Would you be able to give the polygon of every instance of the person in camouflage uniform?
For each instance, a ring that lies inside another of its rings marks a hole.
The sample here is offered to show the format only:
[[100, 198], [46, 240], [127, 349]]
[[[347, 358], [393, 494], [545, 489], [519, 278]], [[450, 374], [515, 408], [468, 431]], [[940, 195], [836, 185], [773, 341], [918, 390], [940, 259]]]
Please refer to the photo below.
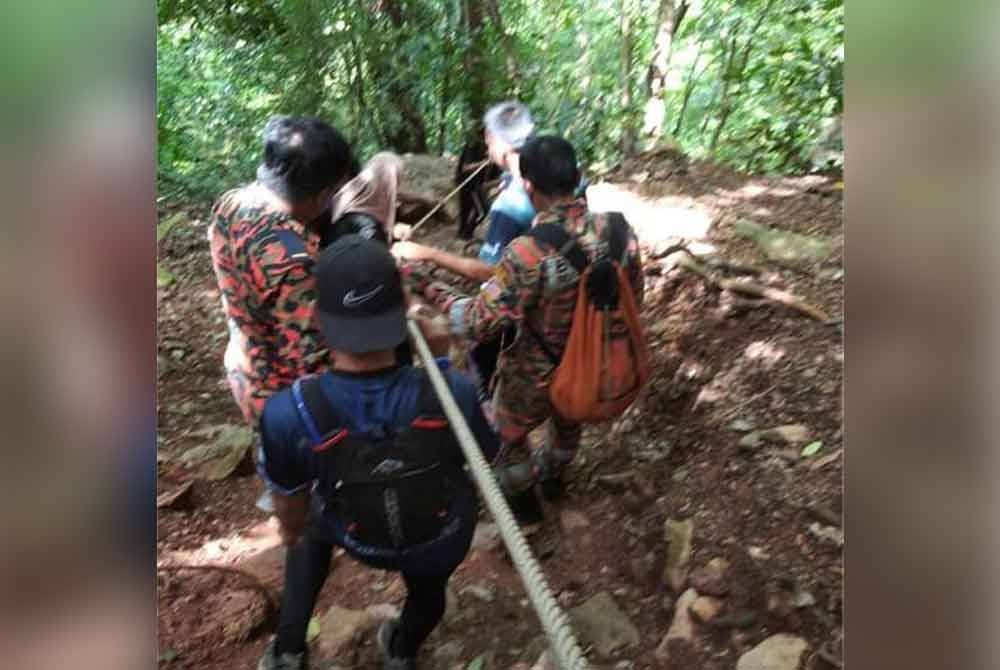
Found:
[[[521, 236], [509, 243], [494, 273], [475, 296], [464, 295], [444, 283], [431, 281], [419, 265], [407, 265], [404, 270], [412, 290], [448, 315], [453, 336], [482, 341], [513, 325], [517, 330], [517, 338], [501, 353], [493, 397], [499, 434], [503, 444], [501, 459], [508, 461], [495, 469], [499, 480], [509, 498], [522, 497], [539, 480], [550, 497], [561, 492], [561, 474], [579, 446], [582, 426], [558, 417], [549, 400], [548, 388], [555, 366], [539, 343], [540, 338], [551, 353], [561, 357], [567, 343], [579, 284], [579, 276], [547, 272], [546, 267], [567, 266], [557, 250], [531, 236]], [[580, 179], [574, 149], [564, 138], [543, 135], [526, 143], [521, 153], [521, 170], [525, 186], [538, 213], [533, 226], [554, 222], [574, 237], [590, 260], [607, 251], [608, 216], [588, 212], [585, 199], [573, 196]], [[639, 305], [643, 296], [643, 277], [637, 237], [629, 227], [625, 267]], [[551, 417], [548, 442], [537, 449], [528, 444], [527, 434]], [[517, 462], [527, 451], [531, 452], [527, 462]]]
[[322, 372], [328, 367], [329, 353], [312, 316], [316, 297], [311, 265], [319, 250], [319, 233], [314, 222], [329, 221], [329, 205], [332, 195], [359, 170], [347, 141], [331, 126], [316, 118], [283, 116], [270, 119], [264, 130], [264, 156], [254, 183], [225, 193], [215, 205], [208, 230], [211, 256], [229, 328], [229, 341], [224, 360], [232, 392], [246, 420], [255, 427], [267, 398], [303, 375]]

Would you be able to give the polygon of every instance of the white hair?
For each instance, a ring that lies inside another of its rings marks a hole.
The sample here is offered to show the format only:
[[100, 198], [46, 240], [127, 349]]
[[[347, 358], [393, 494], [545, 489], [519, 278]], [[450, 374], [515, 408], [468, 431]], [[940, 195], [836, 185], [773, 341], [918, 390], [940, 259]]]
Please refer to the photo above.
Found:
[[530, 112], [526, 106], [516, 101], [505, 101], [491, 107], [484, 116], [484, 123], [486, 130], [515, 149], [520, 149], [533, 134], [535, 125]]

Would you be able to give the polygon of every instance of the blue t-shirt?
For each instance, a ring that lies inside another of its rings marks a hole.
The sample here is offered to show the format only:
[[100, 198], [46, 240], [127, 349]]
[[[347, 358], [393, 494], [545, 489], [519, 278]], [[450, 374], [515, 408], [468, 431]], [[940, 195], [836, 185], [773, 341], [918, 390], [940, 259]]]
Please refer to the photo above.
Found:
[[[321, 390], [339, 416], [346, 420], [342, 427], [354, 434], [378, 435], [387, 427], [399, 429], [406, 427], [419, 415], [418, 397], [425, 373], [418, 368], [404, 366], [370, 373], [329, 372], [321, 375]], [[310, 489], [318, 476], [319, 461], [296, 407], [292, 391], [288, 388], [277, 393], [267, 400], [259, 425], [261, 437], [258, 449], [258, 474], [271, 489], [281, 494], [289, 495]], [[445, 375], [455, 399], [487, 461], [494, 459], [499, 446], [498, 438], [484, 417], [473, 382], [455, 370], [445, 370]], [[316, 522], [334, 539], [342, 537], [343, 530], [336, 519], [324, 516]], [[464, 460], [457, 442], [455, 458]], [[456, 504], [468, 505], [470, 501], [460, 500]]]
[[511, 173], [505, 173], [501, 181], [503, 188], [491, 207], [489, 215], [490, 219], [484, 242], [479, 254], [480, 260], [491, 265], [497, 265], [500, 261], [504, 251], [512, 240], [526, 233], [530, 228], [536, 213], [528, 195], [520, 181], [513, 181]]

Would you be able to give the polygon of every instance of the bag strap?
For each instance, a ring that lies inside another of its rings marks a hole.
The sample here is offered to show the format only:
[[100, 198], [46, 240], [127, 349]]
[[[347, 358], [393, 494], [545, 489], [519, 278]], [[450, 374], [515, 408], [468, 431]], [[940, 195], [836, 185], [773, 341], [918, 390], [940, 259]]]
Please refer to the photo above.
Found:
[[316, 451], [324, 450], [347, 435], [347, 429], [335, 430], [342, 427], [342, 423], [332, 405], [327, 399], [322, 390], [320, 376], [310, 376], [296, 380], [292, 385], [291, 389], [296, 408], [302, 422]]
[[624, 216], [621, 212], [607, 212], [609, 253], [612, 259], [617, 260], [623, 268], [627, 262], [627, 250], [629, 226]]
[[533, 226], [526, 234], [536, 240], [540, 241], [553, 248], [569, 262], [580, 275], [589, 263], [589, 259], [575, 236], [573, 236], [561, 226], [553, 223]]
[[292, 230], [285, 228], [276, 228], [272, 231], [277, 238], [279, 242], [285, 249], [291, 259], [297, 261], [312, 262], [312, 258], [307, 251], [305, 244], [300, 236]]
[[[533, 226], [528, 232], [528, 236], [556, 250], [557, 253], [564, 257], [581, 276], [589, 264], [589, 259], [576, 238], [558, 224], [551, 223]], [[562, 358], [554, 353], [541, 336], [530, 324], [525, 318], [522, 323], [527, 331], [533, 338], [553, 365], [558, 366]]]
[[543, 340], [539, 333], [531, 326], [529, 322], [525, 319], [523, 320], [523, 324], [528, 333], [533, 337], [546, 356], [554, 366], [558, 366], [561, 361], [561, 357], [556, 355]]
[[417, 406], [417, 418], [439, 418], [444, 416], [443, 410], [435, 392], [429, 375], [425, 370], [421, 370], [421, 379], [418, 391]]

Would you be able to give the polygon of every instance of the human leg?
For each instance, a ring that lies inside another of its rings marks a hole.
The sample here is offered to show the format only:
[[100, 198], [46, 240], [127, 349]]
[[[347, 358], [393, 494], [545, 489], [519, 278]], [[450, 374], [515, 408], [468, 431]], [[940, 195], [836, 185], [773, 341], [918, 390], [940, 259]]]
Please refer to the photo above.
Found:
[[285, 567], [285, 581], [282, 597], [276, 641], [276, 652], [297, 654], [305, 651], [307, 627], [318, 595], [330, 571], [330, 567], [333, 545], [318, 537], [314, 531], [309, 529], [298, 543], [288, 548]]
[[547, 407], [547, 401], [525, 385], [513, 384], [502, 378], [497, 386], [494, 398], [496, 422], [501, 442], [501, 448], [493, 464], [495, 476], [515, 516], [522, 523], [536, 523], [542, 520], [543, 512], [534, 490], [538, 475], [537, 466], [531, 461], [532, 450], [528, 436], [530, 432], [544, 421], [546, 415], [537, 413], [538, 406]]
[[542, 444], [534, 447], [531, 459], [537, 473], [539, 486], [546, 500], [555, 500], [564, 494], [564, 484], [563, 475], [566, 468], [573, 459], [578, 449], [582, 432], [582, 425], [563, 419], [554, 413], [547, 427], [548, 439]]

